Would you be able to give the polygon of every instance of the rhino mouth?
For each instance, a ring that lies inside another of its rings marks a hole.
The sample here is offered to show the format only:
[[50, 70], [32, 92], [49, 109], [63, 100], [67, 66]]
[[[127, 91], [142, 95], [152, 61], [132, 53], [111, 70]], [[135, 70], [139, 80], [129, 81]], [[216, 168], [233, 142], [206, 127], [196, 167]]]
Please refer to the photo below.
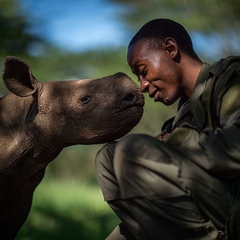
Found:
[[138, 91], [134, 93], [129, 93], [125, 95], [121, 102], [121, 104], [120, 109], [123, 110], [134, 107], [138, 107], [143, 108], [145, 103], [143, 94], [140, 92]]

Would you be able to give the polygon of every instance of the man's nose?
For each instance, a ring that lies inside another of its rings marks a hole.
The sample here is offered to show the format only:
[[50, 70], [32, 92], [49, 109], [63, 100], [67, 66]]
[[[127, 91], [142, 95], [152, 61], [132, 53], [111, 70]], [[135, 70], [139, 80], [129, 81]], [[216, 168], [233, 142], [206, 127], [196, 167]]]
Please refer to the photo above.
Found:
[[149, 82], [143, 79], [140, 79], [140, 90], [143, 92], [147, 92], [150, 84], [149, 83]]

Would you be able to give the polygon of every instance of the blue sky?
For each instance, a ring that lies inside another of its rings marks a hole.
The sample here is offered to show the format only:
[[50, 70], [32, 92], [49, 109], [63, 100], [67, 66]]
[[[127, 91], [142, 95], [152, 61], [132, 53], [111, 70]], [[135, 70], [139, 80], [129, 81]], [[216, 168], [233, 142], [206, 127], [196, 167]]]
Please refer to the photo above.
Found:
[[[35, 28], [32, 30], [41, 35], [56, 46], [66, 50], [75, 51], [82, 51], [104, 47], [105, 48], [110, 48], [122, 45], [127, 46], [130, 39], [129, 39], [127, 26], [119, 18], [119, 16], [122, 11], [128, 11], [129, 9], [119, 7], [118, 5], [114, 4], [107, 0], [38, 0], [21, 0], [23, 6], [23, 10], [27, 12], [29, 16], [33, 16], [38, 21]], [[208, 38], [197, 32], [192, 32], [191, 35], [195, 49], [199, 53], [201, 52], [210, 58], [217, 55], [219, 51], [218, 46], [216, 42], [216, 38]]]
[[90, 48], [103, 47], [107, 46], [111, 47], [118, 46], [124, 43], [125, 39], [125, 27], [118, 18], [119, 14], [123, 9], [115, 5], [104, 0], [42, 0], [38, 1], [34, 0], [22, 0], [23, 9], [39, 21], [37, 27], [33, 30], [41, 34], [56, 45], [64, 48], [67, 50], [85, 50]]

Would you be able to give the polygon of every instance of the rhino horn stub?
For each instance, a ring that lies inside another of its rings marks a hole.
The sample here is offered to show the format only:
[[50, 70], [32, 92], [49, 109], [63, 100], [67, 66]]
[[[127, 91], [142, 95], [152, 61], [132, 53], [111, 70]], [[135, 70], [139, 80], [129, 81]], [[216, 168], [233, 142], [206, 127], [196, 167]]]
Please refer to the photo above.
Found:
[[30, 66], [26, 63], [20, 59], [16, 57], [7, 57], [5, 61], [4, 66], [3, 72], [2, 74], [4, 83], [8, 90], [17, 95], [23, 97], [31, 95], [37, 90], [37, 84], [38, 82], [32, 74], [32, 72]]

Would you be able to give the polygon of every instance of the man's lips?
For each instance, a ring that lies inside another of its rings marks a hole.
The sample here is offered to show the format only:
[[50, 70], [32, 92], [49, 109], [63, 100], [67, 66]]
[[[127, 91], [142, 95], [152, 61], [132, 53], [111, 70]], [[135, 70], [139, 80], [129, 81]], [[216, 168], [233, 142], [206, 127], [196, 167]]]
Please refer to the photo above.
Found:
[[154, 98], [155, 103], [157, 100], [158, 102], [159, 96], [159, 92], [156, 92]]
[[151, 91], [153, 92], [149, 92], [149, 96], [150, 98], [154, 98], [155, 95], [157, 91]]
[[152, 91], [154, 92], [149, 93], [149, 97], [154, 99], [154, 101], [157, 101], [159, 96], [159, 95], [158, 91]]

